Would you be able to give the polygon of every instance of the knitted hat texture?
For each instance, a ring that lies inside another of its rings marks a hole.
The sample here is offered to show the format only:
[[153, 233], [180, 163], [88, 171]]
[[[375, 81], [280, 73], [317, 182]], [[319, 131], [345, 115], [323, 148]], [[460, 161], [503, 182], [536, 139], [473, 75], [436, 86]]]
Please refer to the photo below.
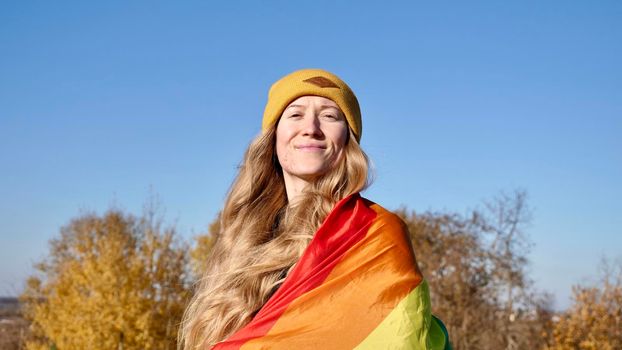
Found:
[[360, 108], [356, 97], [348, 85], [337, 76], [327, 71], [319, 69], [303, 69], [291, 73], [285, 76], [273, 84], [269, 90], [268, 99], [264, 112], [262, 124], [262, 130], [265, 131], [271, 127], [280, 117], [287, 106], [293, 101], [301, 96], [312, 95], [328, 98], [335, 102], [344, 114], [349, 125], [359, 142], [362, 134], [362, 124]]

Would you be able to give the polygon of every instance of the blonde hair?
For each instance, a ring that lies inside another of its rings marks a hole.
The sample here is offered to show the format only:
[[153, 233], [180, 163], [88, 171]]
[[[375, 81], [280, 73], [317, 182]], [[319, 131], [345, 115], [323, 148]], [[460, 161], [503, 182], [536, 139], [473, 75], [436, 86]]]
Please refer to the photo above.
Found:
[[367, 187], [370, 182], [368, 176], [369, 160], [358, 144], [351, 129], [342, 157], [333, 169], [305, 189], [301, 200], [289, 206], [281, 168], [277, 159], [275, 148], [275, 125], [254, 140], [246, 151], [239, 173], [228, 194], [221, 216], [221, 229], [207, 263], [207, 268], [185, 312], [180, 329], [178, 345], [186, 349], [201, 349], [208, 348], [225, 339], [247, 324], [273, 293], [299, 259], [323, 220], [338, 201]]

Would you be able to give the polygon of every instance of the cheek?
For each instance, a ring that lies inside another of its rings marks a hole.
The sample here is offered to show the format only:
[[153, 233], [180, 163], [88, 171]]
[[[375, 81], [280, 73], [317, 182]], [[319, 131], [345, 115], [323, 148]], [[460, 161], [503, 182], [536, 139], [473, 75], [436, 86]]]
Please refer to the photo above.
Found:
[[289, 156], [288, 141], [288, 136], [286, 132], [281, 128], [277, 127], [276, 134], [276, 142], [275, 140], [277, 158], [282, 167], [288, 160]]
[[343, 127], [336, 130], [335, 131], [332, 138], [336, 153], [342, 153], [345, 147], [346, 141], [347, 143], [348, 133], [347, 135], [348, 130], [346, 126]]
[[281, 143], [280, 144], [277, 140], [276, 146], [276, 150], [277, 158], [282, 167], [284, 163], [286, 163], [288, 158], [287, 151], [286, 147]]

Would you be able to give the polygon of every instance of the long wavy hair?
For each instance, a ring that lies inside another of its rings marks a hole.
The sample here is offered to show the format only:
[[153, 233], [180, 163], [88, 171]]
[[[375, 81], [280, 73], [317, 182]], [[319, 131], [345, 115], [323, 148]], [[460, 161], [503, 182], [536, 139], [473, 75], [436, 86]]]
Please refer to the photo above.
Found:
[[206, 271], [197, 285], [196, 291], [185, 312], [180, 329], [178, 345], [184, 349], [206, 349], [225, 339], [248, 323], [276, 290], [299, 259], [319, 226], [336, 203], [347, 196], [365, 189], [369, 184], [369, 160], [358, 144], [351, 129], [340, 161], [330, 170], [303, 191], [302, 198], [289, 206], [281, 167], [278, 161], [275, 148], [276, 125], [253, 140], [246, 152], [243, 162], [229, 192], [220, 217], [220, 231], [207, 263]]

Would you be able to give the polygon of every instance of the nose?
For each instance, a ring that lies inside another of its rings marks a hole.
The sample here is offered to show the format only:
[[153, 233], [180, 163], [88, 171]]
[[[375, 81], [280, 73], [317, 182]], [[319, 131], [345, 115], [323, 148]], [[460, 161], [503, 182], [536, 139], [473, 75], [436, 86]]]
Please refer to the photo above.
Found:
[[303, 123], [303, 135], [312, 137], [317, 138], [321, 138], [323, 135], [320, 125], [320, 120], [318, 116], [313, 113], [307, 113], [304, 119]]

